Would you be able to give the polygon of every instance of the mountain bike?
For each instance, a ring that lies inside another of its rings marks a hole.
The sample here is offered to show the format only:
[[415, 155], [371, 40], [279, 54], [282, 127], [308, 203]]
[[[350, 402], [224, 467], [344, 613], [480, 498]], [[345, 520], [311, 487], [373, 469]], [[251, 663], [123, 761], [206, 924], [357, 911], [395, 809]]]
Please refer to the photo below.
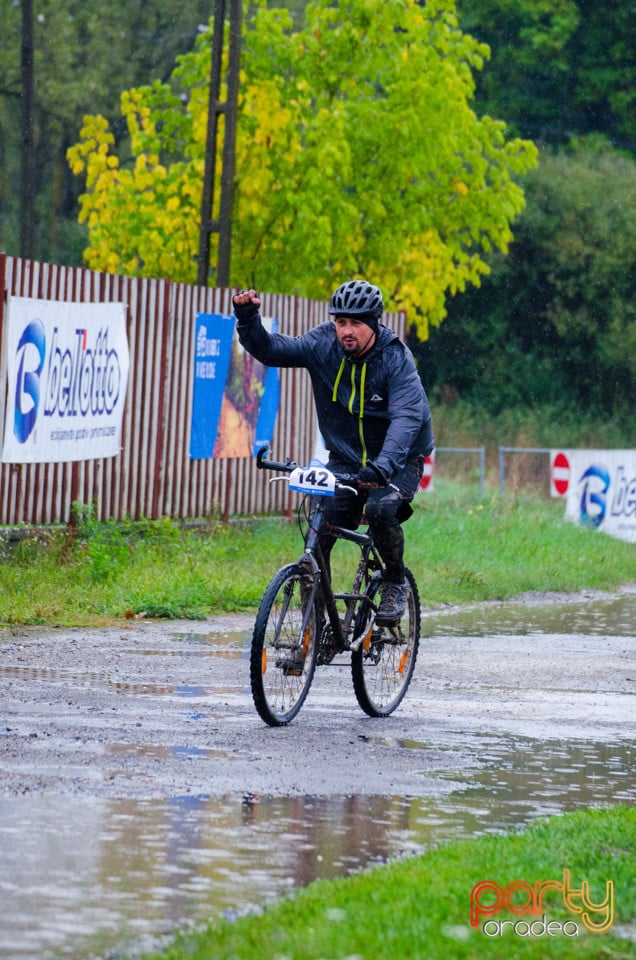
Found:
[[[302, 468], [289, 459], [284, 463], [265, 459], [266, 447], [257, 453], [257, 467], [286, 474], [270, 481], [287, 480], [290, 489], [305, 494], [298, 509], [298, 520], [304, 539], [304, 551], [297, 561], [283, 566], [272, 578], [263, 595], [255, 621], [250, 654], [250, 674], [253, 702], [260, 717], [271, 726], [286, 725], [299, 713], [311, 686], [316, 666], [330, 664], [340, 654], [350, 654], [353, 688], [360, 708], [371, 717], [384, 717], [392, 713], [403, 700], [412, 677], [418, 652], [420, 632], [420, 602], [416, 582], [410, 570], [406, 569], [407, 601], [404, 615], [393, 625], [375, 623], [385, 569], [370, 532], [353, 530], [328, 523], [324, 517], [326, 504], [339, 488], [358, 494], [353, 476], [335, 475], [321, 463]], [[321, 531], [360, 546], [360, 557], [349, 592], [333, 592], [329, 568], [320, 545]]]

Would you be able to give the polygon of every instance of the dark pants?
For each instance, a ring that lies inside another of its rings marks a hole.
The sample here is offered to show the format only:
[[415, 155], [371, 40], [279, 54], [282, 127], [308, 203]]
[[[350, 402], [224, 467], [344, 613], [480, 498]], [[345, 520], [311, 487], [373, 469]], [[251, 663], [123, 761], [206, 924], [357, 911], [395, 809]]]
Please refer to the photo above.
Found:
[[[347, 491], [338, 491], [325, 510], [325, 518], [329, 523], [351, 529], [358, 528], [364, 510], [374, 541], [385, 564], [387, 580], [397, 583], [404, 582], [404, 536], [401, 524], [412, 515], [410, 503], [418, 490], [423, 471], [424, 456], [407, 461], [406, 467], [390, 480], [392, 485], [366, 491], [361, 491], [356, 495]], [[325, 533], [321, 538], [321, 544], [327, 563], [336, 538]], [[327, 466], [335, 473], [355, 473], [356, 469], [349, 465], [330, 461]]]

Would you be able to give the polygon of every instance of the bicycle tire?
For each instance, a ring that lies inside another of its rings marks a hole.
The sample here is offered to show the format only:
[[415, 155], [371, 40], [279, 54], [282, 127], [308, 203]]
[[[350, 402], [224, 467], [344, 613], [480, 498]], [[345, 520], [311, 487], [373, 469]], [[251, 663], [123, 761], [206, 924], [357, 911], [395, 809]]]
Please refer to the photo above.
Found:
[[[418, 588], [411, 572], [408, 568], [405, 572], [407, 588], [407, 601], [405, 614], [395, 628], [379, 627], [375, 626], [375, 613], [368, 603], [361, 607], [355, 631], [356, 638], [362, 636], [362, 642], [352, 653], [351, 665], [353, 686], [357, 700], [363, 711], [373, 718], [387, 716], [394, 712], [404, 698], [412, 677], [419, 649], [420, 629], [420, 604]], [[381, 577], [373, 577], [365, 594], [373, 601], [381, 586]]]
[[312, 604], [304, 631], [303, 624], [307, 594], [311, 587], [307, 580], [307, 570], [297, 563], [282, 567], [273, 577], [263, 595], [254, 625], [250, 657], [250, 675], [253, 700], [258, 714], [270, 727], [288, 724], [298, 713], [309, 691], [315, 670], [318, 645], [318, 621], [316, 603]]

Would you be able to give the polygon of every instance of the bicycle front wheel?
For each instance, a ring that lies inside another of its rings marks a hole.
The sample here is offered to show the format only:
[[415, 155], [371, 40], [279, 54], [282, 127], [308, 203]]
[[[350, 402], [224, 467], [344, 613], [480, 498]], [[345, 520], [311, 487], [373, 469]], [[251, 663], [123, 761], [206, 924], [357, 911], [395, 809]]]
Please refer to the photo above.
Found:
[[[354, 635], [362, 640], [352, 654], [351, 668], [354, 691], [360, 707], [371, 717], [388, 716], [399, 706], [406, 693], [412, 677], [419, 648], [420, 626], [420, 602], [416, 583], [412, 573], [406, 569], [407, 600], [405, 612], [400, 621], [391, 627], [375, 625], [375, 611], [368, 605], [361, 609]], [[369, 585], [367, 596], [375, 603], [381, 583], [381, 578], [374, 578]]]
[[314, 674], [318, 646], [316, 604], [311, 599], [311, 584], [306, 570], [299, 564], [291, 564], [278, 571], [266, 589], [259, 608], [254, 627], [250, 660], [250, 671], [252, 695], [257, 712], [268, 725], [277, 726], [289, 723], [299, 711], [308, 693]]

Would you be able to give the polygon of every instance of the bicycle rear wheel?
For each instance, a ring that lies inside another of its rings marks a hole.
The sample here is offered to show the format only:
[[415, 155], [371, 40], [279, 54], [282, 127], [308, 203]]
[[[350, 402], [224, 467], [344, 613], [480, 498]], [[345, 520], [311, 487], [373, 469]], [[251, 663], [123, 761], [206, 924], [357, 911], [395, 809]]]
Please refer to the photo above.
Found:
[[252, 695], [257, 712], [268, 725], [277, 726], [289, 723], [299, 711], [308, 693], [314, 674], [318, 647], [316, 605], [308, 600], [311, 590], [306, 570], [299, 564], [290, 564], [278, 571], [265, 591], [256, 617], [251, 648], [250, 671]]
[[[395, 626], [379, 626], [375, 624], [375, 613], [368, 604], [361, 608], [354, 635], [363, 638], [361, 644], [352, 654], [351, 668], [354, 691], [360, 707], [371, 717], [387, 716], [395, 710], [405, 696], [413, 674], [419, 647], [420, 627], [420, 604], [418, 590], [412, 573], [406, 569], [407, 599], [405, 614]], [[382, 581], [378, 577], [371, 580], [366, 595], [374, 602]]]

